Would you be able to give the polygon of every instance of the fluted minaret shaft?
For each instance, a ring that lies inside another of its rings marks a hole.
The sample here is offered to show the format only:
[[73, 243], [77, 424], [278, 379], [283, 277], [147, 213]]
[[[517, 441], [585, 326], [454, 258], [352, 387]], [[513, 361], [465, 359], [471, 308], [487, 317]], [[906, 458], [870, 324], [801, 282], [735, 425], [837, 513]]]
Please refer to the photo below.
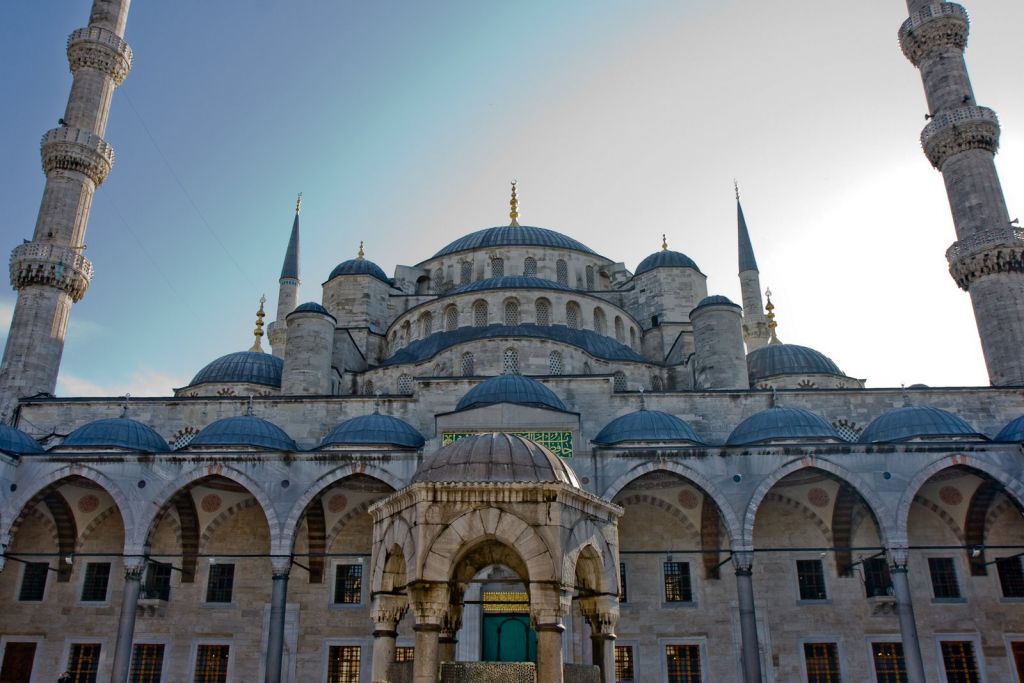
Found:
[[950, 272], [959, 286], [970, 293], [991, 384], [999, 386], [1024, 385], [1024, 231], [1012, 226], [993, 159], [999, 144], [1000, 127], [994, 111], [977, 105], [963, 57], [970, 25], [966, 11], [959, 4], [921, 0], [907, 0], [910, 16], [899, 29], [902, 51], [921, 72], [931, 120], [921, 133], [922, 148], [932, 165], [942, 173], [958, 240], [947, 250]]
[[122, 38], [131, 0], [94, 0], [89, 25], [70, 34], [66, 50], [74, 81], [60, 125], [44, 134], [41, 145], [42, 165], [47, 179], [32, 240], [14, 248], [10, 263], [11, 284], [19, 292], [0, 370], [0, 413], [7, 413], [18, 397], [54, 392], [71, 306], [85, 295], [94, 270], [82, 253], [93, 195], [110, 171], [114, 160], [113, 150], [104, 139], [113, 90], [125, 79], [132, 65], [132, 51]]

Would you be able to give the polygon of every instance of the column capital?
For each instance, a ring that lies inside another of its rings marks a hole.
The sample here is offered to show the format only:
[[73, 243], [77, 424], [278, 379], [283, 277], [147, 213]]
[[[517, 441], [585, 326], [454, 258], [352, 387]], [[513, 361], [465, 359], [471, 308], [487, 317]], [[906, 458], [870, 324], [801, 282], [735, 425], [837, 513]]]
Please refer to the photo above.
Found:
[[447, 583], [422, 581], [407, 585], [407, 590], [410, 608], [412, 609], [417, 625], [435, 627], [440, 630], [442, 621], [449, 609], [449, 588]]
[[142, 555], [123, 555], [124, 574], [126, 580], [141, 580], [148, 563], [148, 558]]
[[571, 592], [564, 587], [556, 584], [537, 582], [530, 584], [530, 609], [531, 619], [539, 631], [541, 625], [557, 626], [564, 629], [562, 625], [562, 617], [569, 612], [571, 605]]
[[375, 634], [379, 631], [394, 632], [398, 624], [408, 610], [409, 604], [405, 595], [377, 594], [373, 599], [373, 605], [371, 613], [371, 618], [375, 625]]
[[293, 559], [291, 555], [286, 556], [272, 555], [271, 558], [273, 580], [286, 579], [289, 577]]
[[591, 627], [592, 637], [615, 638], [615, 629], [620, 613], [617, 597], [602, 595], [579, 599], [581, 613]]
[[905, 546], [891, 546], [886, 548], [885, 552], [889, 565], [891, 571], [906, 572], [909, 558], [909, 549]]
[[743, 550], [734, 550], [732, 553], [732, 561], [735, 569], [735, 573], [739, 575], [750, 575], [752, 571], [752, 567], [754, 554], [752, 549], [747, 549]]

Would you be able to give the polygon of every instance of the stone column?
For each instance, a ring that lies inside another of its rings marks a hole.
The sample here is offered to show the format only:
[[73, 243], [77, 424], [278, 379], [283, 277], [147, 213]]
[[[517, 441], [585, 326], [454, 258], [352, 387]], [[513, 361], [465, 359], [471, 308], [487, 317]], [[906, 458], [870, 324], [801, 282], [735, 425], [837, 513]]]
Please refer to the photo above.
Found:
[[397, 626], [407, 609], [408, 605], [406, 598], [400, 595], [381, 594], [374, 597], [374, 604], [371, 616], [374, 624], [371, 680], [375, 683], [388, 681], [390, 665], [395, 658], [397, 631]]
[[569, 611], [571, 600], [569, 591], [549, 584], [531, 583], [530, 587], [531, 615], [537, 635], [537, 683], [563, 683], [563, 648], [562, 635], [565, 629], [562, 619]]
[[439, 638], [444, 617], [449, 608], [449, 592], [447, 584], [422, 582], [407, 586], [411, 610], [413, 610], [416, 622], [414, 626], [415, 638], [414, 670], [413, 679], [414, 683], [436, 683], [438, 678], [439, 656]]
[[272, 589], [271, 604], [266, 653], [265, 679], [266, 683], [280, 683], [284, 642], [284, 632], [287, 602], [287, 589], [291, 563], [291, 557], [284, 558], [278, 557], [272, 557]]
[[923, 661], [913, 608], [907, 569], [908, 557], [908, 549], [903, 547], [887, 549], [890, 571], [896, 603], [896, 607], [900, 628], [905, 664], [908, 676], [908, 683], [926, 683]]
[[745, 683], [761, 683], [762, 679], [760, 651], [756, 620], [752, 574], [753, 551], [738, 551], [733, 553], [733, 560], [737, 583], [737, 591], [741, 631], [742, 653], [742, 665]]
[[443, 662], [456, 661], [456, 649], [458, 641], [457, 634], [461, 628], [462, 622], [462, 605], [451, 605], [441, 624], [441, 631], [439, 637], [439, 661]]
[[146, 566], [146, 558], [141, 556], [126, 557], [124, 559], [125, 569], [125, 577], [117, 637], [115, 644], [111, 679], [112, 683], [127, 683], [129, 677], [134, 635], [134, 630], [142, 577]]
[[615, 683], [614, 642], [616, 638], [615, 629], [619, 615], [619, 610], [617, 596], [596, 596], [598, 597], [581, 599], [580, 603], [581, 611], [591, 629], [592, 655], [592, 662], [601, 668], [601, 683]]

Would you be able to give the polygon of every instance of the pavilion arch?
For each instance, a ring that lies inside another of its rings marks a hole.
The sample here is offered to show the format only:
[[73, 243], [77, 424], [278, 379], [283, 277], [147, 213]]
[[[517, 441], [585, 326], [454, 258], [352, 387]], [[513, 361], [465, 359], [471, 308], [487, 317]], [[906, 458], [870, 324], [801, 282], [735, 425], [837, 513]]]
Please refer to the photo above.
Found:
[[568, 548], [563, 557], [562, 568], [562, 582], [576, 577], [581, 561], [586, 563], [596, 585], [587, 587], [601, 593], [620, 593], [617, 569], [609, 559], [615, 557], [615, 545], [602, 533], [601, 528], [588, 519], [582, 519], [572, 528], [564, 547]]
[[751, 497], [745, 512], [741, 540], [743, 548], [753, 548], [753, 535], [755, 519], [759, 508], [767, 495], [776, 484], [790, 474], [806, 469], [817, 469], [833, 476], [842, 484], [850, 486], [862, 499], [874, 517], [878, 527], [880, 541], [884, 545], [888, 545], [887, 541], [891, 534], [891, 530], [886, 522], [890, 519], [887, 506], [875, 492], [863, 482], [859, 476], [829, 461], [811, 455], [797, 460], [791, 461], [763, 478]]
[[375, 592], [384, 591], [385, 571], [393, 565], [391, 558], [395, 548], [400, 548], [405, 567], [404, 572], [406, 580], [416, 576], [416, 547], [412, 531], [412, 527], [404, 517], [398, 516], [392, 518], [380, 541], [375, 544], [375, 549], [372, 560], [372, 567], [371, 590]]
[[645, 474], [657, 471], [663, 471], [675, 474], [685, 479], [690, 483], [701, 490], [704, 495], [711, 498], [723, 519], [731, 546], [740, 542], [742, 529], [735, 511], [718, 488], [704, 475], [680, 463], [669, 461], [649, 462], [638, 465], [615, 480], [601, 495], [607, 500], [611, 500], [628, 485]]

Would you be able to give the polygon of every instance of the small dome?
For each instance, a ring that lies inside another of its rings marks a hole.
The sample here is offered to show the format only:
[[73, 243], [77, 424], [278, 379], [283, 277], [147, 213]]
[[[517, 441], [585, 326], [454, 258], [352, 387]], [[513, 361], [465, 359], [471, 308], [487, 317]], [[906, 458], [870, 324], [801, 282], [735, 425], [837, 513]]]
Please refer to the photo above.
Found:
[[922, 406], [909, 406], [891, 410], [879, 416], [866, 427], [859, 438], [860, 443], [876, 443], [897, 442], [923, 437], [982, 437], [970, 425], [961, 418], [947, 411], [932, 407]]
[[557, 482], [580, 488], [578, 479], [568, 464], [543, 446], [519, 436], [502, 433], [491, 433], [461, 438], [427, 457], [412, 478], [412, 482], [502, 482], [507, 483], [538, 482]]
[[1024, 414], [1008, 423], [999, 433], [994, 440], [1000, 442], [1024, 442]]
[[295, 442], [281, 429], [269, 421], [253, 416], [236, 416], [217, 420], [204, 428], [188, 443], [189, 447], [200, 446], [254, 446], [273, 450], [290, 451], [298, 450]]
[[470, 389], [457, 404], [456, 410], [459, 411], [471, 408], [502, 403], [508, 403], [554, 409], [561, 411], [566, 411], [564, 404], [550, 389], [538, 381], [522, 375], [509, 374], [492, 377]]
[[840, 375], [844, 374], [832, 360], [823, 354], [813, 349], [793, 344], [769, 344], [750, 352], [747, 356], [749, 378], [752, 386], [765, 378], [779, 375], [796, 374], [823, 374]]
[[0, 451], [10, 454], [18, 455], [42, 453], [44, 450], [40, 444], [34, 439], [23, 431], [7, 425], [0, 424]]
[[354, 417], [336, 426], [321, 442], [321, 447], [332, 445], [389, 445], [412, 448], [421, 448], [425, 442], [424, 437], [413, 427], [404, 421], [391, 416], [376, 413], [368, 415]]
[[448, 294], [460, 294], [470, 292], [500, 289], [544, 289], [564, 291], [575, 291], [566, 285], [554, 281], [536, 277], [514, 276], [504, 276], [485, 279], [463, 285], [451, 290]]
[[737, 304], [733, 302], [728, 298], [722, 295], [711, 295], [704, 298], [692, 309], [691, 313], [705, 306], [726, 305], [740, 309], [741, 307]]
[[271, 354], [251, 351], [243, 351], [225, 355], [211, 362], [197, 373], [188, 386], [192, 386], [207, 383], [250, 383], [276, 387], [280, 387], [283, 364], [283, 360]]
[[727, 445], [743, 445], [763, 443], [778, 440], [782, 441], [797, 440], [823, 440], [842, 441], [839, 435], [823, 418], [812, 412], [798, 408], [773, 407], [755, 414], [740, 423], [727, 438]]
[[643, 274], [654, 269], [663, 267], [680, 268], [690, 268], [700, 273], [700, 270], [696, 263], [688, 256], [680, 252], [669, 250], [662, 250], [652, 254], [641, 261], [636, 270], [634, 276]]
[[659, 411], [640, 410], [616, 418], [604, 427], [592, 441], [597, 444], [608, 445], [624, 442], [642, 441], [657, 442], [687, 442], [695, 444], [703, 443], [687, 422], [673, 415]]
[[288, 315], [292, 313], [307, 312], [311, 312], [329, 316], [333, 318], [327, 309], [320, 304], [312, 301], [301, 304], [292, 311]]
[[457, 252], [503, 246], [528, 246], [558, 248], [577, 251], [597, 255], [590, 248], [575, 240], [555, 231], [543, 228], [527, 226], [498, 226], [477, 231], [464, 236], [452, 242], [437, 252], [432, 258], [436, 258]]
[[333, 269], [328, 278], [328, 281], [342, 275], [369, 275], [389, 285], [391, 281], [384, 272], [378, 265], [367, 259], [363, 258], [356, 258], [342, 262]]
[[149, 453], [166, 452], [170, 450], [166, 441], [150, 427], [140, 422], [124, 417], [98, 420], [88, 423], [76, 429], [63, 441], [62, 446], [84, 447], [113, 447]]

